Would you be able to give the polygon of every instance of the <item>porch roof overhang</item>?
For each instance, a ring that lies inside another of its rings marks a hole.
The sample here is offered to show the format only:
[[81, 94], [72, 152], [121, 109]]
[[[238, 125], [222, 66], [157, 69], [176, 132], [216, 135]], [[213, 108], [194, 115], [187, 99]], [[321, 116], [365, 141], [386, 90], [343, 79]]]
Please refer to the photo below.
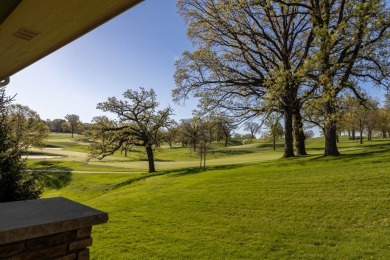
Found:
[[0, 81], [4, 80], [19, 71], [71, 42], [104, 23], [123, 12], [131, 8], [144, 0], [117, 0], [113, 1], [101, 0], [57, 0], [53, 1], [43, 0], [0, 0]]

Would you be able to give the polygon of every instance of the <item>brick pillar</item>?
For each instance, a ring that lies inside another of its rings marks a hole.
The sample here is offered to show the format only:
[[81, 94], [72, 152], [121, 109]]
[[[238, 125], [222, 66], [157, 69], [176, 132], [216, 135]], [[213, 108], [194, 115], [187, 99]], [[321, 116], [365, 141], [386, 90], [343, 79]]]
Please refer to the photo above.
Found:
[[0, 203], [0, 259], [10, 259], [14, 260], [21, 259], [62, 259], [66, 260], [75, 259], [89, 259], [89, 251], [88, 247], [92, 245], [91, 231], [93, 225], [101, 224], [107, 222], [108, 218], [108, 214], [78, 203], [62, 198], [47, 199], [5, 203]]

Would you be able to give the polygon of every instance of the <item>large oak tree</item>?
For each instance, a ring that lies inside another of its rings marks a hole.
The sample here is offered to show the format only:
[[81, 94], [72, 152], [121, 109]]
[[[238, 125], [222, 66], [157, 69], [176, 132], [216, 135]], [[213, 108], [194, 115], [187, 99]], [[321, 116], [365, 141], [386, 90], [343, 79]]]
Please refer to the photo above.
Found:
[[387, 86], [389, 77], [389, 13], [384, 0], [311, 0], [303, 1], [283, 0], [265, 1], [237, 0], [233, 1], [211, 0], [178, 0], [179, 11], [188, 22], [188, 36], [197, 48], [194, 52], [185, 52], [177, 63], [175, 76], [177, 87], [173, 92], [176, 101], [185, 99], [190, 93], [198, 97], [208, 112], [215, 107], [224, 108], [234, 115], [243, 118], [279, 111], [284, 115], [285, 141], [284, 157], [294, 156], [293, 147], [293, 133], [298, 155], [306, 155], [301, 111], [306, 101], [314, 98], [321, 104], [325, 119], [325, 155], [339, 155], [336, 144], [337, 98], [348, 89], [361, 99], [361, 93], [358, 82], [370, 80], [378, 85]]
[[[301, 105], [315, 88], [311, 85], [304, 84], [304, 76], [307, 69], [307, 59], [313, 39], [313, 31], [309, 14], [300, 12], [301, 7], [297, 6], [290, 7], [270, 1], [255, 1], [189, 0], [178, 0], [179, 13], [184, 17], [188, 25], [188, 36], [197, 48], [194, 52], [184, 52], [180, 60], [176, 62], [175, 78], [177, 87], [173, 92], [174, 99], [181, 102], [191, 94], [199, 98], [206, 111], [211, 111], [216, 108], [223, 109], [232, 115], [241, 119], [248, 119], [276, 111], [282, 113], [284, 117], [285, 137], [284, 157], [294, 156], [293, 136], [294, 132], [299, 155], [306, 154], [304, 147], [304, 138], [300, 113]], [[293, 121], [294, 119], [296, 128], [293, 133]]]
[[294, 1], [274, 0], [287, 6], [301, 8], [302, 12], [310, 15], [313, 24], [315, 40], [312, 47], [312, 60], [313, 68], [308, 76], [318, 88], [324, 113], [325, 155], [336, 156], [340, 154], [337, 148], [337, 98], [347, 90], [352, 92], [357, 98], [364, 100], [358, 83], [370, 81], [377, 85], [387, 87], [389, 86], [390, 64], [390, 54], [389, 50], [390, 46], [389, 36], [390, 20], [389, 11], [384, 0], [316, 0]]
[[115, 97], [110, 97], [106, 102], [98, 103], [97, 108], [105, 112], [110, 112], [116, 115], [117, 120], [111, 120], [106, 117], [99, 117], [95, 118], [95, 124], [92, 125], [90, 133], [94, 141], [91, 146], [92, 150], [92, 156], [101, 159], [109, 155], [120, 149], [125, 145], [131, 145], [144, 147], [148, 158], [149, 172], [155, 172], [154, 157], [154, 147], [159, 146], [162, 140], [161, 129], [167, 126], [170, 122], [169, 118], [173, 110], [169, 107], [161, 110], [157, 110], [159, 104], [156, 100], [156, 95], [153, 89], [147, 90], [140, 88], [140, 90], [128, 90], [123, 94], [124, 100], [119, 100]]

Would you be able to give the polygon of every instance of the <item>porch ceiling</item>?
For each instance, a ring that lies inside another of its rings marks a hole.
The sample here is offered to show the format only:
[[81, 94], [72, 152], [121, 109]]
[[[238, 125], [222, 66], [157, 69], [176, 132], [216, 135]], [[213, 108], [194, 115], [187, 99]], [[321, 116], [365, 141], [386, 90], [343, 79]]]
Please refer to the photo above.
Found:
[[76, 39], [144, 0], [116, 0], [114, 1], [102, 0], [0, 0], [0, 80], [3, 80]]

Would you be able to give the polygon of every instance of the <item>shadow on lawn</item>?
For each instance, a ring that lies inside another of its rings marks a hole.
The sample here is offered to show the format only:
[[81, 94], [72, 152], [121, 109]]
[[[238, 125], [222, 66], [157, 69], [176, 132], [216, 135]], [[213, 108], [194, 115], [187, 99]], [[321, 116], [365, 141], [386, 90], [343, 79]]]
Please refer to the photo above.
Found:
[[360, 147], [356, 147], [355, 149], [349, 149], [346, 153], [341, 152], [341, 156], [328, 156], [318, 155], [308, 159], [308, 161], [327, 160], [338, 161], [348, 163], [355, 161], [357, 163], [365, 163], [365, 160], [374, 157], [376, 158], [375, 162], [380, 162], [388, 160], [388, 154], [390, 151], [390, 145], [388, 144], [379, 143], [377, 144], [369, 143], [369, 145]]
[[113, 185], [112, 189], [114, 190], [124, 186], [129, 185], [136, 182], [148, 179], [153, 177], [165, 175], [168, 174], [165, 172], [154, 172], [156, 173], [151, 173], [143, 175], [144, 176], [136, 177], [132, 178], [122, 182], [118, 183], [114, 185]]
[[56, 149], [61, 148], [63, 147], [55, 145], [48, 144], [44, 147], [46, 148], [50, 148], [48, 149], [53, 148], [58, 148]]
[[171, 177], [178, 177], [195, 174], [203, 173], [207, 171], [222, 170], [228, 170], [238, 168], [243, 166], [243, 164], [233, 164], [229, 165], [224, 165], [208, 166], [206, 167], [206, 171], [203, 170], [203, 168], [197, 167], [186, 168], [173, 170], [167, 171], [164, 173], [171, 175], [173, 176]]
[[62, 166], [60, 165], [61, 161], [40, 161], [35, 163], [34, 164], [34, 169], [30, 171], [37, 173], [39, 173], [40, 179], [43, 185], [48, 188], [54, 189], [58, 189], [62, 188], [66, 186], [71, 183], [72, 177], [71, 168]]
[[[281, 157], [276, 165], [274, 162], [261, 162], [261, 167], [264, 168], [271, 166], [281, 167], [285, 167], [290, 165], [299, 163], [299, 165], [313, 165], [312, 163], [316, 161], [320, 162], [327, 161], [338, 161], [341, 163], [348, 163], [353, 162], [366, 164], [368, 159], [370, 163], [387, 161], [390, 150], [390, 145], [381, 143], [379, 144], [372, 144], [364, 147], [365, 151], [358, 148], [352, 150], [348, 150], [349, 154], [342, 154], [341, 156], [333, 157], [328, 157], [320, 155], [310, 155], [302, 157], [297, 157], [285, 159]], [[180, 177], [188, 175], [198, 174], [216, 170], [229, 170], [239, 168], [243, 166], [254, 165], [258, 165], [258, 163], [253, 163], [247, 164], [216, 165], [206, 166], [206, 171], [199, 167], [193, 167], [170, 170], [147, 174], [124, 181], [113, 186], [114, 189], [153, 177], [167, 175], [171, 177]], [[375, 157], [375, 161], [369, 159]]]
[[[175, 160], [161, 159], [154, 159], [155, 162], [175, 162]], [[147, 163], [148, 159], [146, 158], [142, 158], [138, 160], [141, 161], [146, 161]]]
[[[166, 175], [169, 175], [173, 177], [179, 177], [194, 174], [204, 173], [206, 171], [204, 171], [198, 167], [193, 167], [189, 168], [186, 168], [171, 170], [161, 172], [149, 173], [138, 177], [132, 178], [122, 182], [118, 183], [111, 188], [113, 189], [117, 189], [124, 186], [132, 184], [136, 182], [145, 180], [154, 177]], [[243, 166], [239, 164], [238, 164], [233, 165], [210, 166], [206, 168], [207, 171], [218, 170], [227, 170], [237, 168]]]

